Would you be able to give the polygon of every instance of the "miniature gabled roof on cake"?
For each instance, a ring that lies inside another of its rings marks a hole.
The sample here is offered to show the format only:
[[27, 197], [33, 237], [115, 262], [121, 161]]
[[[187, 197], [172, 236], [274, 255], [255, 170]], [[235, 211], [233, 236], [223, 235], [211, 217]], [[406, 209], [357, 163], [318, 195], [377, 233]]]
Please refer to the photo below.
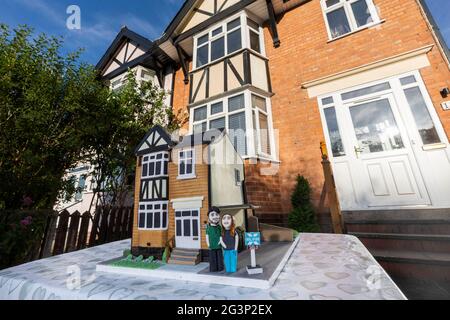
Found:
[[172, 139], [171, 135], [163, 128], [158, 125], [152, 128], [146, 135], [145, 137], [137, 147], [135, 151], [136, 155], [139, 156], [146, 154], [162, 151], [168, 150], [176, 144]]

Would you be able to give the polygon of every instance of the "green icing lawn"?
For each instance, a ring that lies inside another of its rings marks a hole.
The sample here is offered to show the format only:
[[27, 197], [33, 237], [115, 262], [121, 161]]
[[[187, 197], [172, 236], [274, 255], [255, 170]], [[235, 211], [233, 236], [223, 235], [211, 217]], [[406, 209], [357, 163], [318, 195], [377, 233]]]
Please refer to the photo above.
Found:
[[119, 267], [134, 268], [138, 269], [155, 270], [159, 268], [163, 265], [161, 262], [155, 261], [151, 258], [145, 260], [141, 257], [133, 258], [135, 257], [129, 256], [128, 257], [118, 261], [113, 262], [109, 265], [116, 267]]

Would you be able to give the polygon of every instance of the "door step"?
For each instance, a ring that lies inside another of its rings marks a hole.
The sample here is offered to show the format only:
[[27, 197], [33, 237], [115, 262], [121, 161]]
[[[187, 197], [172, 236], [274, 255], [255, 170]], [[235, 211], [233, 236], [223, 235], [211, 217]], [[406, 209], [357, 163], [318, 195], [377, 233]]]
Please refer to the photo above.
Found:
[[379, 263], [387, 270], [391, 276], [427, 280], [450, 281], [450, 253], [423, 252], [411, 251], [374, 250], [371, 250], [371, 252]]
[[450, 280], [450, 209], [433, 209], [422, 208], [414, 209], [359, 211], [343, 212], [346, 232], [360, 239], [360, 240], [391, 276], [403, 278], [427, 280]]
[[412, 234], [382, 233], [349, 232], [348, 234], [358, 237], [366, 247], [376, 250], [400, 250], [424, 252], [450, 252], [450, 235]]
[[189, 265], [196, 265], [200, 263], [201, 259], [200, 250], [186, 249], [175, 248], [172, 252], [170, 258], [168, 262], [168, 264]]

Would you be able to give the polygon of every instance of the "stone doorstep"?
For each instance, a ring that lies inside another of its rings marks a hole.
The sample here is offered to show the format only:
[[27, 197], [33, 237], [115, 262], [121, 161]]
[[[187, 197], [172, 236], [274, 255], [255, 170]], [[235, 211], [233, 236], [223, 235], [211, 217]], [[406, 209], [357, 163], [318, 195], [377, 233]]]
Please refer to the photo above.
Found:
[[241, 287], [264, 289], [270, 289], [278, 278], [300, 241], [300, 237], [297, 238], [286, 253], [271, 276], [269, 280], [254, 279], [250, 278], [202, 274], [200, 272], [210, 267], [208, 263], [201, 263], [197, 266], [175, 265], [170, 264], [167, 268], [162, 267], [155, 270], [150, 270], [130, 268], [109, 266], [110, 263], [121, 258], [119, 258], [97, 264], [96, 271], [99, 272], [113, 273], [132, 276], [146, 277], [163, 279], [196, 282]]

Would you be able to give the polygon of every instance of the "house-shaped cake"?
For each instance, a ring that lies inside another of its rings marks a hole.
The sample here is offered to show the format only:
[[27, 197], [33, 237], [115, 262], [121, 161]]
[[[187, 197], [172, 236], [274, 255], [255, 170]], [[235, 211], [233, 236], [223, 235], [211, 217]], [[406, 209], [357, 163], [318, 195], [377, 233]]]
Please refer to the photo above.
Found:
[[238, 226], [245, 230], [247, 226], [247, 214], [253, 209], [245, 203], [244, 180], [244, 165], [240, 156], [236, 151], [227, 134], [223, 131], [215, 130], [183, 137], [180, 141], [175, 141], [170, 134], [157, 125], [150, 130], [136, 150], [138, 160], [136, 172], [134, 221], [132, 241], [132, 255], [152, 256], [161, 259], [167, 247], [173, 252], [168, 263], [195, 264], [208, 259], [208, 248], [206, 242], [206, 229], [209, 208], [213, 206], [219, 207], [222, 212], [232, 214]]

